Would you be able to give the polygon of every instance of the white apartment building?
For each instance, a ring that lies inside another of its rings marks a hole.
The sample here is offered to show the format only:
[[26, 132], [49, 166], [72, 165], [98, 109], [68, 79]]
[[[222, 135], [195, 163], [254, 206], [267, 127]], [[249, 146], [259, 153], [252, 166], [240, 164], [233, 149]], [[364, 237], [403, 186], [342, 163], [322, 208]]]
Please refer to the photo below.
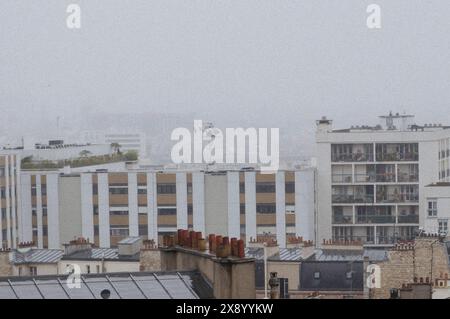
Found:
[[450, 178], [449, 159], [449, 149], [450, 127], [440, 125], [415, 125], [413, 116], [394, 114], [380, 117], [383, 123], [375, 126], [358, 126], [340, 130], [333, 129], [331, 120], [323, 118], [317, 122], [316, 143], [317, 147], [318, 191], [318, 241], [325, 239], [360, 240], [369, 245], [389, 245], [398, 240], [407, 240], [413, 238], [419, 226], [427, 226], [428, 198], [434, 198], [433, 192], [437, 187], [426, 187], [441, 179], [445, 181]]
[[0, 241], [1, 245], [0, 248], [15, 248], [18, 241], [21, 224], [21, 195], [18, 186], [20, 182], [20, 158], [16, 153], [0, 151], [0, 156], [0, 230]]

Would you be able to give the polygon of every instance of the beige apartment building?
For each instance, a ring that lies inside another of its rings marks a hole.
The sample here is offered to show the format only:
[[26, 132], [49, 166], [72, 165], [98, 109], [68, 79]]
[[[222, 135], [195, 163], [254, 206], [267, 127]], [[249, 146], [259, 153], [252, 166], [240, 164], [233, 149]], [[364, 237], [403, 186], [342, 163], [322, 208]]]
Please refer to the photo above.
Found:
[[21, 241], [34, 241], [39, 248], [60, 249], [62, 244], [80, 236], [90, 239], [98, 248], [116, 247], [118, 242], [129, 236], [138, 236], [158, 242], [164, 234], [173, 233], [178, 229], [192, 228], [205, 234], [213, 233], [243, 238], [247, 242], [260, 236], [275, 237], [280, 246], [284, 247], [291, 237], [302, 236], [305, 240], [314, 239], [315, 191], [315, 170], [306, 169], [278, 171], [272, 174], [264, 174], [254, 169], [217, 170], [181, 169], [129, 169], [121, 171], [98, 170], [64, 174], [58, 171], [21, 171], [22, 214]]

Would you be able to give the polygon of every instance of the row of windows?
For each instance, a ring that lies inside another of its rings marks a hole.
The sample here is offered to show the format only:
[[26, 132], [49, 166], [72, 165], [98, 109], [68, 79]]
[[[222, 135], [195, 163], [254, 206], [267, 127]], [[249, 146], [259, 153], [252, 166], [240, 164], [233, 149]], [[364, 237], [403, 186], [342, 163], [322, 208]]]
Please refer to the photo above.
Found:
[[[44, 184], [42, 185], [41, 186], [41, 196], [46, 196], [47, 194], [47, 189], [45, 184]], [[36, 186], [37, 185], [33, 185], [31, 189], [31, 194], [32, 196], [36, 196], [37, 195]]]
[[[264, 203], [266, 204], [256, 204], [256, 212], [262, 214], [276, 214], [276, 203], [268, 203], [270, 204]], [[176, 207], [171, 206], [169, 207], [158, 207], [158, 215], [176, 215], [177, 211]], [[123, 210], [114, 211], [110, 211], [110, 216], [117, 216], [128, 215], [129, 213], [126, 205], [111, 205], [117, 207], [123, 207]], [[193, 215], [193, 208], [192, 204], [187, 204], [187, 211], [188, 215]], [[93, 214], [98, 216], [99, 212], [98, 205], [93, 205]], [[245, 204], [240, 204], [240, 214], [245, 214]], [[286, 207], [293, 207], [296, 205], [292, 203], [286, 203]], [[43, 216], [47, 216], [47, 208], [43, 209]], [[36, 216], [36, 211], [33, 207], [33, 216]], [[288, 211], [286, 212], [294, 213], [294, 211]], [[145, 205], [139, 207], [147, 207]], [[145, 214], [144, 212], [139, 214]]]
[[[42, 216], [47, 216], [47, 206], [42, 206]], [[37, 216], [37, 209], [34, 205], [32, 208], [32, 216]]]
[[[3, 199], [7, 198], [6, 197], [6, 189], [4, 188], [0, 188], [0, 197]], [[16, 188], [14, 188], [16, 195], [17, 193]], [[9, 196], [12, 197], [11, 195], [12, 195], [11, 191], [10, 190], [10, 194]]]
[[[274, 182], [257, 182], [256, 185], [256, 193], [275, 193], [276, 189], [276, 186]], [[176, 183], [165, 183], [163, 184], [157, 184], [157, 194], [176, 194]], [[118, 187], [118, 185], [114, 183], [114, 187], [110, 187], [109, 190], [110, 194], [128, 194], [128, 185], [124, 185], [123, 187]], [[295, 193], [295, 182], [285, 182], [285, 193]], [[93, 195], [98, 195], [98, 185], [93, 183]], [[138, 194], [147, 194], [147, 188], [138, 188]], [[192, 194], [192, 184], [188, 182], [187, 187], [187, 194]], [[245, 184], [240, 182], [240, 193], [245, 193]], [[36, 195], [35, 189], [31, 191], [33, 195]]]

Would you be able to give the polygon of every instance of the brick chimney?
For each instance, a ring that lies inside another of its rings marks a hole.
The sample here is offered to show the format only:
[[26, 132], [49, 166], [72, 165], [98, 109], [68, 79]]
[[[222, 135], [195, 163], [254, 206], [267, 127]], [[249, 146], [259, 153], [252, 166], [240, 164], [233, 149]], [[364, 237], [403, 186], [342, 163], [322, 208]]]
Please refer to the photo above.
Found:
[[66, 255], [70, 255], [74, 253], [82, 251], [91, 250], [94, 244], [89, 242], [89, 239], [86, 239], [82, 237], [78, 237], [68, 243], [63, 245], [64, 247], [64, 254]]

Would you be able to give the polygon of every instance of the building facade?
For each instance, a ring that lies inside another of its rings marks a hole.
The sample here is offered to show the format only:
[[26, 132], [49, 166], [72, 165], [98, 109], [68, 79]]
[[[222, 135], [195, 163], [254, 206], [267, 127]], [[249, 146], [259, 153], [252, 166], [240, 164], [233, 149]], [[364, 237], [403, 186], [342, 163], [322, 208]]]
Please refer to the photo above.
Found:
[[315, 169], [282, 171], [272, 174], [263, 174], [254, 170], [228, 170], [224, 171], [131, 169], [116, 172], [101, 171], [66, 174], [55, 171], [21, 171], [21, 182], [23, 221], [20, 235], [22, 241], [34, 241], [39, 248], [59, 249], [63, 243], [81, 236], [89, 239], [99, 248], [115, 247], [120, 240], [130, 236], [140, 236], [144, 239], [152, 239], [157, 242], [165, 234], [174, 233], [178, 229], [192, 228], [205, 234], [213, 233], [246, 239], [247, 242], [260, 236], [274, 237], [282, 248], [290, 238], [301, 236], [306, 240], [314, 240], [315, 190]]
[[1, 248], [11, 248], [15, 247], [18, 241], [19, 232], [18, 231], [21, 226], [21, 210], [20, 193], [18, 190], [20, 171], [20, 163], [19, 156], [10, 153], [0, 154], [0, 208], [1, 212], [0, 225], [0, 241], [2, 245]]
[[385, 123], [375, 126], [359, 126], [341, 130], [333, 130], [332, 121], [325, 118], [318, 121], [316, 138], [317, 146], [318, 190], [320, 197], [318, 204], [318, 241], [332, 238], [338, 240], [359, 240], [370, 245], [390, 245], [399, 240], [409, 240], [414, 237], [419, 226], [425, 226], [427, 206], [425, 191], [426, 186], [442, 178], [447, 179], [448, 154], [448, 139], [450, 135], [450, 127], [439, 125], [429, 125], [419, 126], [413, 123], [413, 117], [407, 115], [391, 115], [380, 117]]

